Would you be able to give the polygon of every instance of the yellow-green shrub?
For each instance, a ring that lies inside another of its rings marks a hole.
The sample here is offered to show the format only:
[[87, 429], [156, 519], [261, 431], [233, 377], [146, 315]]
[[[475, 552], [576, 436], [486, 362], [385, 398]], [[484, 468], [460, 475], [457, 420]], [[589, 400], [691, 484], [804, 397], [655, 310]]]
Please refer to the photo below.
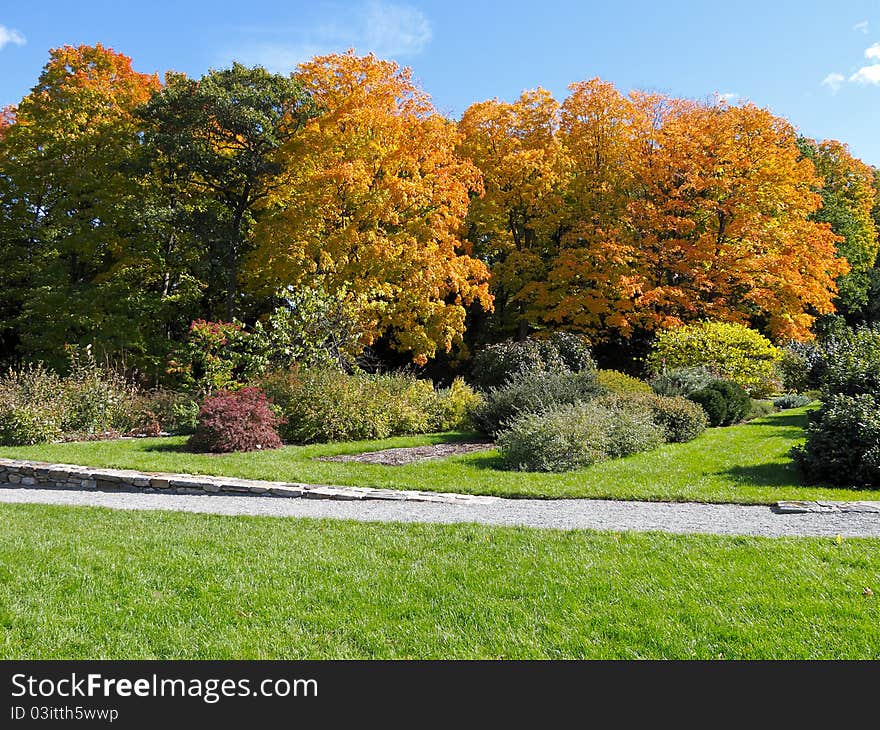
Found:
[[720, 377], [730, 380], [744, 388], [754, 397], [762, 397], [779, 390], [777, 364], [782, 356], [782, 352], [761, 334], [741, 324], [717, 322], [702, 322], [660, 332], [656, 337], [647, 361], [650, 371], [656, 375], [672, 369], [706, 366]]
[[643, 393], [648, 394], [653, 393], [652, 387], [646, 382], [621, 372], [613, 370], [601, 369], [596, 372], [598, 384], [610, 393], [618, 394], [639, 393]]

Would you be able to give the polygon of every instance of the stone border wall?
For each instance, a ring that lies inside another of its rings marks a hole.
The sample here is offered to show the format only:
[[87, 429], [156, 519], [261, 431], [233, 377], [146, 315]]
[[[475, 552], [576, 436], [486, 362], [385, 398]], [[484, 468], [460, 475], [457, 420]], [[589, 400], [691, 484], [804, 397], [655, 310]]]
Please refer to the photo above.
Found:
[[111, 491], [136, 491], [196, 495], [221, 494], [255, 495], [294, 498], [349, 500], [380, 500], [478, 504], [496, 503], [500, 498], [452, 493], [301, 484], [293, 482], [276, 482], [225, 477], [162, 473], [152, 473], [0, 458], [0, 488], [38, 488]]

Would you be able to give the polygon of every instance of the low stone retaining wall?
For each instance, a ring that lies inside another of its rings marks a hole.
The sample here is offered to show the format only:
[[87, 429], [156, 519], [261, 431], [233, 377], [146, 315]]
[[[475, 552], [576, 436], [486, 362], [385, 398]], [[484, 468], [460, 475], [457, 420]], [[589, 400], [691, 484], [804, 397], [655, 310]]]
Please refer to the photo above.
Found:
[[292, 482], [279, 482], [222, 477], [163, 473], [147, 473], [129, 470], [108, 469], [22, 460], [0, 459], [0, 487], [39, 488], [116, 491], [140, 491], [153, 493], [202, 494], [230, 493], [295, 498], [346, 500], [380, 500], [478, 504], [498, 502], [498, 497], [449, 493], [301, 484]]

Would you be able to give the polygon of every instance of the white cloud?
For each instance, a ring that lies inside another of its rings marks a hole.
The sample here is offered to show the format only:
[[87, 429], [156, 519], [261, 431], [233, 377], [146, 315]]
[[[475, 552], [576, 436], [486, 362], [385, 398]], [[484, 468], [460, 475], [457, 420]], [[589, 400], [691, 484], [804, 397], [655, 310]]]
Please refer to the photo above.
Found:
[[245, 63], [262, 65], [272, 72], [287, 73], [294, 69], [296, 65], [316, 55], [345, 51], [351, 48], [362, 55], [371, 52], [383, 58], [403, 58], [417, 55], [425, 49], [432, 39], [432, 30], [428, 18], [418, 9], [409, 5], [370, 0], [347, 10], [345, 16], [327, 18], [322, 23], [293, 31], [264, 28], [250, 30], [274, 39], [246, 45], [225, 56], [223, 63], [234, 59]]
[[876, 60], [880, 61], [880, 43], [876, 43], [866, 49], [864, 54], [866, 59], [872, 60]]
[[6, 46], [11, 44], [21, 46], [26, 43], [26, 39], [19, 31], [0, 25], [0, 49], [2, 49]]
[[727, 92], [718, 94], [718, 98], [726, 103], [730, 103], [734, 102], [740, 98], [739, 94], [735, 92]]
[[864, 66], [850, 76], [849, 81], [864, 85], [880, 85], [880, 63]]
[[834, 72], [829, 74], [821, 81], [822, 85], [827, 86], [831, 89], [832, 93], [836, 94], [845, 80], [845, 75]]
[[853, 30], [862, 32], [863, 34], [867, 34], [869, 31], [869, 25], [870, 25], [868, 20], [864, 20], [857, 23], [853, 26]]

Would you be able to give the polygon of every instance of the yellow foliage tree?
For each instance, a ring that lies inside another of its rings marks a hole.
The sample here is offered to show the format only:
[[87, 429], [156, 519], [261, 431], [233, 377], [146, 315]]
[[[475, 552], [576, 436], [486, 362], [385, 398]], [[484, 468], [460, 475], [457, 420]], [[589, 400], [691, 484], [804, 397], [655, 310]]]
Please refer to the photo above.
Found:
[[456, 154], [457, 129], [435, 111], [428, 96], [412, 82], [410, 70], [372, 56], [359, 57], [351, 53], [319, 57], [300, 66], [297, 76], [323, 112], [278, 151], [285, 173], [266, 204], [266, 215], [257, 232], [258, 247], [248, 264], [251, 285], [263, 289], [312, 286], [357, 300], [368, 342], [386, 334], [399, 350], [411, 352], [416, 363], [423, 363], [440, 349], [448, 351], [464, 332], [466, 307], [476, 302], [491, 309], [487, 267], [471, 255], [460, 234], [471, 194], [481, 190], [480, 171]]

